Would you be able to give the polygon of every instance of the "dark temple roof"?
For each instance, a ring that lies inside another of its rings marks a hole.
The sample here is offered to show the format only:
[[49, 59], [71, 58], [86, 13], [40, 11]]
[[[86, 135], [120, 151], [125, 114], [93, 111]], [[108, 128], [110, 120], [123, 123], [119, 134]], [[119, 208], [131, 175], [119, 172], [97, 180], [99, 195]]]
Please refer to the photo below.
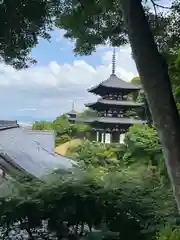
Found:
[[106, 80], [102, 82], [94, 87], [91, 88], [87, 91], [94, 93], [99, 92], [99, 88], [104, 88], [102, 87], [107, 88], [117, 89], [128, 90], [140, 90], [141, 88], [141, 86], [130, 83], [123, 80], [118, 77], [114, 74], [110, 74], [112, 75]]
[[105, 117], [100, 117], [100, 118], [95, 121], [95, 122], [111, 124], [111, 123], [116, 124], [141, 124], [146, 122], [141, 120], [129, 118], [121, 118]]
[[[66, 157], [57, 155], [48, 150], [44, 144], [40, 144], [37, 140], [37, 138], [33, 138], [32, 134], [29, 134], [28, 131], [19, 127], [16, 121], [4, 121], [0, 120], [0, 165], [6, 164], [4, 165], [10, 164], [21, 171], [25, 172], [35, 177], [40, 179], [44, 176], [56, 170], [62, 170], [67, 171], [73, 168], [72, 160]], [[1, 160], [4, 159], [4, 162]]]
[[134, 101], [118, 100], [111, 100], [99, 98], [97, 102], [90, 103], [86, 104], [87, 107], [91, 107], [100, 105], [104, 106], [103, 105], [115, 106], [119, 106], [134, 107], [139, 107], [143, 106], [143, 103], [138, 103]]
[[18, 128], [19, 126], [17, 122], [18, 121], [4, 120], [0, 120], [0, 130], [2, 130], [14, 128]]
[[144, 121], [137, 119], [127, 118], [123, 118], [107, 117], [95, 117], [93, 118], [83, 119], [79, 118], [81, 119], [76, 119], [76, 122], [83, 123], [81, 122], [85, 123], [89, 123], [90, 124], [98, 122], [100, 123], [111, 124], [125, 124], [129, 125], [136, 124], [142, 124], [147, 122], [145, 121]]
[[67, 115], [70, 115], [68, 116], [73, 115], [77, 115], [77, 112], [74, 110], [72, 110], [68, 112]]

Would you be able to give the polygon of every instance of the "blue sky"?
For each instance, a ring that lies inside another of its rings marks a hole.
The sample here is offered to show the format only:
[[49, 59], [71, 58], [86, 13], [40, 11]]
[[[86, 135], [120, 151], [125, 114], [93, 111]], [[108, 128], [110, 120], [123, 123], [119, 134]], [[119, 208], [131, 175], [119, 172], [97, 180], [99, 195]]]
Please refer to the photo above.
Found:
[[[41, 39], [40, 42], [35, 49], [32, 50], [32, 55], [38, 62], [37, 66], [47, 65], [50, 61], [54, 61], [55, 60], [60, 64], [68, 63], [72, 63], [75, 60], [82, 60], [82, 59], [88, 63], [89, 64], [93, 66], [99, 65], [101, 62], [101, 57], [103, 53], [109, 49], [110, 50], [112, 49], [110, 48], [102, 48], [98, 49], [98, 51], [93, 53], [91, 56], [75, 56], [75, 55], [72, 50], [74, 45], [71, 41], [69, 41], [63, 37], [64, 31], [62, 30], [57, 30], [53, 32], [52, 32], [51, 36], [52, 36], [50, 43], [47, 40]], [[47, 50], [48, 48], [48, 54], [45, 50]]]
[[[97, 48], [97, 51], [90, 56], [75, 57], [73, 51], [73, 43], [63, 38], [63, 31], [56, 29], [52, 34], [52, 38], [49, 44], [46, 40], [40, 39], [39, 43], [36, 48], [32, 50], [32, 55], [38, 62], [36, 65], [26, 70], [17, 71], [11, 67], [0, 63], [0, 85], [1, 119], [10, 119], [17, 120], [21, 122], [32, 122], [38, 120], [52, 120], [62, 113], [71, 110], [72, 102], [75, 101], [75, 108], [80, 112], [84, 107], [84, 103], [94, 101], [97, 97], [87, 93], [87, 88], [107, 79], [111, 72], [112, 47], [107, 46], [101, 46]], [[131, 57], [131, 51], [128, 45], [117, 49], [117, 63], [116, 72], [118, 76], [127, 81], [131, 80], [137, 73], [134, 62]]]

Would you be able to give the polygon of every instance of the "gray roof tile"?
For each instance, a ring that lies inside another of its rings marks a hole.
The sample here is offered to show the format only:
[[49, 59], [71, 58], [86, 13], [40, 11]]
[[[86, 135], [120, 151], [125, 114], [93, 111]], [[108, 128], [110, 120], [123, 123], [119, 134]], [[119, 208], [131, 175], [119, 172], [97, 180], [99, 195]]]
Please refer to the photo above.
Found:
[[11, 129], [0, 131], [0, 155], [6, 156], [10, 159], [12, 164], [20, 169], [24, 169], [28, 173], [38, 178], [40, 178], [54, 170], [60, 169], [67, 170], [72, 168], [72, 164], [71, 159], [62, 156], [58, 156], [51, 153], [47, 150], [38, 145], [36, 142], [32, 141], [32, 137], [24, 130], [20, 128], [11, 128]]
[[115, 100], [109, 100], [100, 98], [97, 102], [86, 104], [87, 107], [89, 107], [95, 104], [100, 103], [110, 105], [125, 106], [131, 106], [129, 107], [138, 106], [143, 106], [143, 103], [139, 103], [132, 101], [127, 101], [123, 100], [125, 101]]
[[127, 118], [121, 118], [105, 117], [93, 117], [95, 118], [91, 117], [93, 118], [84, 119], [78, 118], [80, 119], [76, 119], [76, 122], [83, 123], [90, 123], [97, 122], [111, 124], [111, 123], [116, 124], [141, 124], [146, 123], [146, 121], [138, 120], [139, 119]]
[[17, 121], [4, 120], [0, 120], [0, 130], [2, 130], [12, 128], [17, 128], [19, 126], [17, 122]]
[[36, 142], [38, 144], [43, 148], [44, 148], [49, 151], [49, 152], [54, 153], [55, 145], [55, 132], [51, 130], [33, 130], [25, 129], [29, 135], [32, 139], [32, 141]]
[[96, 86], [89, 89], [89, 92], [93, 92], [96, 89], [100, 87], [104, 87], [120, 89], [131, 90], [140, 90], [141, 88], [141, 86], [130, 83], [123, 80], [118, 77], [114, 74], [110, 74], [112, 75], [106, 80], [102, 82]]

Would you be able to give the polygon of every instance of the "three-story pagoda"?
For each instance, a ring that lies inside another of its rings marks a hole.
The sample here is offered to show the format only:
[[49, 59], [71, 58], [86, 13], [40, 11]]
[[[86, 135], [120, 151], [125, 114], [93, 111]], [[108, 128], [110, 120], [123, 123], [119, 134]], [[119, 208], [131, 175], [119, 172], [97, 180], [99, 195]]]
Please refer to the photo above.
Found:
[[95, 117], [87, 119], [81, 120], [91, 125], [93, 129], [96, 134], [96, 141], [106, 143], [106, 134], [109, 134], [110, 137], [109, 142], [118, 142], [122, 141], [124, 134], [132, 124], [142, 124], [146, 122], [138, 118], [138, 114], [133, 114], [135, 115], [133, 118], [132, 114], [143, 110], [144, 107], [142, 103], [138, 103], [133, 100], [133, 94], [137, 93], [141, 88], [141, 87], [128, 82], [124, 81], [118, 77], [115, 73], [115, 49], [113, 53], [112, 68], [112, 73], [108, 79], [102, 82], [96, 86], [89, 89], [88, 92], [101, 96], [96, 102], [92, 103], [86, 104], [86, 107], [93, 109], [99, 113], [99, 117]]
[[76, 123], [77, 113], [74, 108], [74, 102], [72, 103], [72, 107], [71, 111], [70, 111], [67, 113], [66, 114], [68, 118], [69, 122], [73, 124]]

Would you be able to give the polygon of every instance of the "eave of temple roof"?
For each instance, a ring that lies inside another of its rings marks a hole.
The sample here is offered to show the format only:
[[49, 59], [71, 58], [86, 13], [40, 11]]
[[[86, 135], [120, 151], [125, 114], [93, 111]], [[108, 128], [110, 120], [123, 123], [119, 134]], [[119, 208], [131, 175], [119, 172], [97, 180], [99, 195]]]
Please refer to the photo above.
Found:
[[102, 105], [117, 106], [136, 107], [142, 107], [143, 105], [143, 103], [139, 103], [132, 101], [127, 101], [123, 100], [125, 101], [115, 100], [109, 100], [100, 98], [97, 102], [89, 103], [85, 105], [88, 107], [92, 107], [96, 105], [96, 106], [98, 105]]
[[73, 168], [72, 164], [71, 159], [66, 157], [57, 155], [51, 152], [47, 149], [33, 141], [32, 137], [28, 132], [23, 129], [16, 127], [8, 127], [1, 129], [0, 134], [0, 159], [3, 158], [5, 162], [10, 163], [14, 167], [35, 177], [40, 179], [46, 175], [56, 170], [61, 170], [68, 171]]
[[0, 131], [3, 130], [14, 128], [18, 128], [19, 126], [17, 122], [17, 121], [4, 120], [0, 120]]
[[141, 120], [129, 118], [122, 118], [106, 117], [100, 117], [100, 118], [95, 120], [94, 122], [114, 124], [142, 124], [146, 122]]
[[[84, 119], [80, 119], [82, 118], [76, 119], [76, 120], [77, 124], [78, 122], [81, 123], [90, 123], [88, 124], [97, 123], [114, 124], [126, 124], [130, 125], [135, 124], [144, 124], [147, 122], [145, 121], [140, 120], [136, 119], [128, 118], [123, 118], [107, 117], [93, 117], [95, 118]], [[71, 119], [74, 120], [75, 120], [75, 119]]]
[[89, 89], [88, 88], [88, 92], [93, 92], [91, 93], [98, 91], [98, 89], [103, 87], [111, 89], [111, 88], [114, 89], [135, 90], [140, 90], [141, 88], [141, 86], [140, 85], [136, 85], [125, 81], [121, 79], [114, 74], [111, 74], [111, 75], [108, 79], [93, 87]]
[[68, 112], [67, 115], [77, 115], [77, 112], [74, 110], [72, 110]]

